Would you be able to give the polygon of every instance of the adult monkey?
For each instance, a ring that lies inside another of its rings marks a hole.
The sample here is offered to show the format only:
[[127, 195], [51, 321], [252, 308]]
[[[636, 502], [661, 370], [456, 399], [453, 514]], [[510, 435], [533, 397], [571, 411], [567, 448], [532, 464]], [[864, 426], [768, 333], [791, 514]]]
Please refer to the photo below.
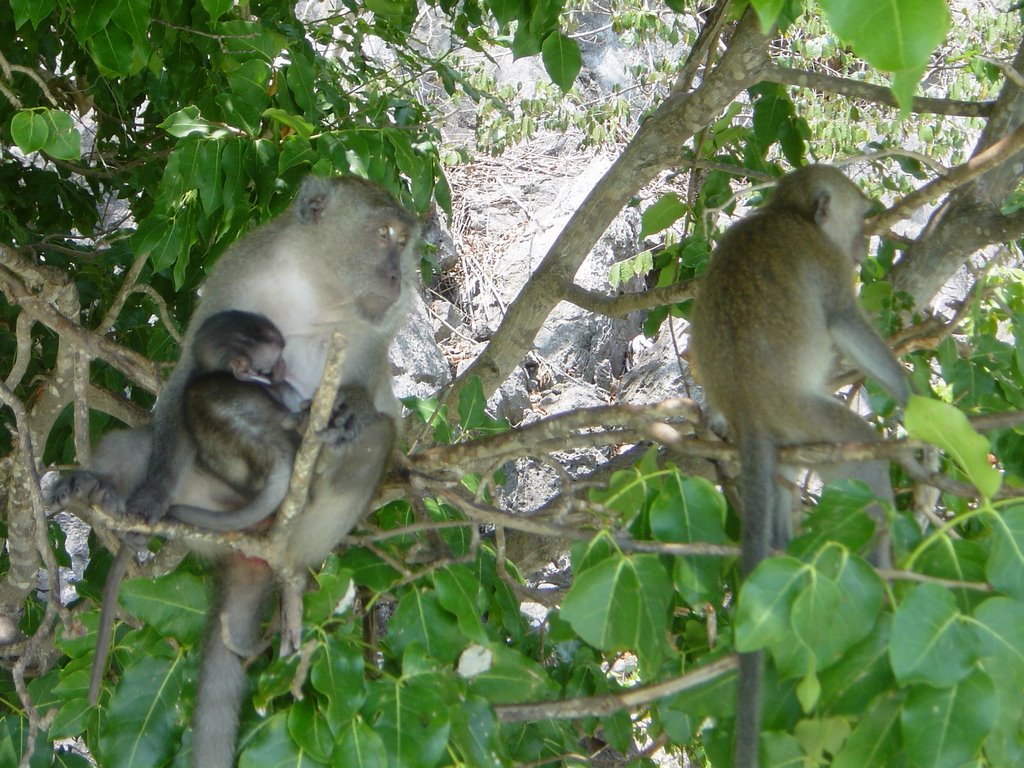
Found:
[[[910, 396], [906, 373], [865, 317], [854, 290], [855, 268], [867, 255], [862, 220], [870, 205], [857, 186], [835, 168], [816, 164], [792, 172], [780, 181], [770, 202], [728, 230], [710, 260], [692, 313], [691, 349], [710, 404], [724, 415], [740, 450], [742, 507], [741, 575], [744, 579], [767, 555], [769, 547], [784, 549], [791, 536], [791, 511], [787, 491], [776, 482], [777, 447], [810, 442], [876, 441], [879, 437], [865, 421], [833, 398], [828, 385], [837, 350], [878, 381], [902, 407]], [[758, 768], [763, 653], [741, 653], [740, 657], [734, 768]], [[893, 498], [886, 461], [838, 464], [821, 473], [826, 479], [842, 476], [863, 480], [879, 499], [892, 504]], [[876, 522], [875, 560], [878, 565], [889, 565], [890, 553], [884, 510], [876, 504], [869, 510]]]
[[[70, 480], [68, 493], [106, 500], [133, 489], [127, 508], [155, 521], [174, 503], [214, 510], [236, 507], [223, 501], [230, 487], [200, 470], [184, 428], [181, 401], [194, 369], [193, 345], [196, 331], [208, 317], [228, 309], [262, 314], [279, 329], [286, 342], [284, 353], [287, 380], [303, 398], [311, 397], [323, 373], [331, 333], [341, 332], [347, 341], [339, 394], [312, 481], [309, 504], [288, 531], [286, 558], [295, 570], [320, 563], [364, 514], [384, 470], [397, 429], [400, 406], [392, 391], [388, 349], [415, 285], [417, 224], [382, 187], [354, 177], [327, 179], [309, 177], [286, 213], [242, 238], [221, 257], [207, 281], [186, 338], [182, 356], [156, 404], [152, 427], [117, 434], [118, 455], [149, 457], [126, 467], [99, 466]], [[254, 648], [264, 604], [274, 584], [268, 564], [238, 555], [224, 554], [204, 653], [194, 725], [192, 762], [198, 768], [226, 768], [234, 764], [239, 708], [246, 683], [241, 658]]]

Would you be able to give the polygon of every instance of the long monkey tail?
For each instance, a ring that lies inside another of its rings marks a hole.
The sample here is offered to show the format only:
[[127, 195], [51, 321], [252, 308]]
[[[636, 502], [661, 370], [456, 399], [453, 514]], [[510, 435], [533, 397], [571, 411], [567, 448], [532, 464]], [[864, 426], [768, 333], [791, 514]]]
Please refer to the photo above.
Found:
[[[770, 540], [780, 521], [777, 517], [787, 512], [777, 508], [778, 492], [776, 488], [776, 449], [769, 437], [755, 432], [740, 432], [741, 488], [743, 509], [741, 536], [741, 575], [744, 581], [768, 553]], [[760, 651], [740, 653], [739, 660], [734, 768], [758, 768], [761, 719], [762, 680], [764, 667], [764, 654]]]
[[88, 695], [89, 704], [94, 706], [98, 703], [99, 695], [113, 633], [113, 626], [118, 610], [119, 587], [127, 571], [129, 563], [134, 554], [133, 547], [127, 541], [120, 543], [103, 588], [101, 614], [94, 652]]
[[219, 597], [209, 623], [200, 670], [199, 687], [193, 722], [192, 767], [197, 768], [232, 768], [235, 764], [241, 703], [246, 689], [246, 677], [243, 661], [257, 649], [264, 609], [274, 584], [272, 571], [264, 561], [239, 555], [229, 555], [224, 561], [216, 586]]

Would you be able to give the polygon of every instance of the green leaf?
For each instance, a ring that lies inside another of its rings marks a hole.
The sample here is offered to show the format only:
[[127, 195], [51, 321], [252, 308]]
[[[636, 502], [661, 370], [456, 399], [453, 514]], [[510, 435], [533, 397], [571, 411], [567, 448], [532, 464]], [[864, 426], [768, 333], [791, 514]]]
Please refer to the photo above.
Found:
[[181, 230], [177, 224], [177, 220], [157, 215], [142, 220], [132, 238], [133, 247], [137, 255], [148, 255], [154, 271], [159, 271], [172, 267], [184, 253], [185, 245]]
[[900, 734], [899, 729], [901, 709], [901, 698], [886, 694], [875, 699], [865, 713], [833, 761], [832, 768], [864, 768], [868, 766], [884, 766], [891, 765], [890, 758], [895, 756], [900, 746]]
[[[684, 478], [679, 473], [668, 477], [662, 490], [653, 500], [650, 510], [650, 523], [653, 536], [656, 540], [683, 543], [702, 542], [720, 545], [728, 540], [725, 531], [726, 503], [724, 497], [707, 481], [701, 478]], [[676, 588], [689, 604], [698, 605], [717, 600], [721, 594], [721, 558], [716, 556], [675, 557], [673, 568], [673, 576]]]
[[317, 107], [316, 92], [317, 94], [316, 77], [312, 61], [304, 54], [292, 51], [292, 61], [285, 71], [285, 78], [290, 92], [296, 103], [310, 120], [318, 119], [320, 111]]
[[41, 113], [34, 110], [23, 110], [18, 112], [12, 117], [10, 128], [12, 138], [22, 152], [27, 154], [38, 151], [46, 144], [49, 133], [49, 127], [47, 119]]
[[679, 197], [676, 193], [671, 192], [663, 195], [655, 202], [646, 208], [642, 215], [640, 238], [644, 238], [666, 229], [686, 214], [690, 208]]
[[44, 109], [41, 116], [47, 123], [47, 139], [41, 148], [43, 152], [56, 159], [69, 160], [78, 160], [81, 156], [81, 137], [70, 114], [62, 110]]
[[670, 600], [672, 591], [668, 575], [659, 559], [653, 555], [624, 556], [620, 554], [601, 561], [591, 568], [579, 574], [564, 600], [560, 615], [563, 620], [568, 621], [583, 640], [604, 651], [618, 651], [631, 650], [636, 652], [645, 674], [652, 672], [661, 662]]
[[737, 608], [735, 629], [736, 633], [735, 647], [738, 651], [745, 652], [757, 650], [778, 643], [793, 642], [790, 620], [791, 605], [810, 576], [804, 563], [788, 557], [778, 557], [764, 561], [752, 572], [741, 588]]
[[267, 89], [270, 77], [270, 68], [267, 63], [258, 59], [250, 59], [233, 71], [228, 72], [227, 77], [230, 93], [218, 95], [217, 102], [224, 111], [225, 121], [237, 126], [253, 136], [260, 132], [263, 113], [271, 102]]
[[234, 0], [201, 0], [201, 4], [210, 16], [211, 20], [215, 21], [230, 10], [234, 4]]
[[868, 637], [845, 653], [839, 661], [821, 672], [822, 696], [821, 709], [829, 715], [860, 715], [867, 710], [870, 702], [893, 687], [894, 681], [889, 660], [889, 643], [892, 620], [892, 614], [884, 613], [877, 618]]
[[373, 729], [358, 719], [352, 719], [347, 721], [338, 736], [335, 749], [336, 754], [345, 756], [345, 765], [349, 768], [387, 768], [388, 764], [387, 755], [383, 742]]
[[248, 740], [243, 743], [238, 762], [238, 768], [267, 768], [271, 766], [302, 766], [302, 768], [327, 768], [328, 763], [319, 762], [296, 744], [289, 734], [288, 727], [288, 712], [280, 712], [261, 721]]
[[997, 670], [1000, 676], [1008, 674], [1016, 679], [1018, 688], [1024, 688], [1024, 604], [1004, 597], [993, 597], [982, 603], [974, 612], [978, 655], [986, 668], [993, 672]]
[[761, 26], [762, 31], [766, 34], [773, 28], [785, 5], [785, 0], [751, 0], [751, 4], [754, 8], [758, 16]]
[[788, 551], [798, 557], [809, 559], [813, 553], [824, 548], [830, 542], [839, 542], [852, 551], [863, 551], [874, 538], [875, 525], [867, 513], [867, 509], [875, 502], [874, 493], [862, 482], [851, 480], [843, 480], [827, 485], [814, 512], [802, 523], [802, 533], [792, 541]]
[[876, 68], [889, 71], [907, 70], [924, 66], [933, 52], [945, 39], [950, 23], [949, 9], [945, 0], [887, 0], [866, 5], [860, 0], [821, 0], [821, 5], [832, 28], [843, 41], [851, 45], [856, 53]]
[[183, 665], [180, 659], [172, 660], [141, 654], [135, 657], [135, 663], [126, 668], [121, 681], [107, 707], [106, 716], [101, 722], [98, 759], [105, 768], [140, 768], [162, 765], [172, 757], [177, 748], [175, 736], [181, 728], [178, 704], [181, 694]]
[[632, 519], [646, 507], [649, 501], [654, 498], [659, 489], [662, 472], [657, 468], [657, 448], [652, 448], [642, 460], [629, 469], [613, 472], [606, 489], [593, 489], [590, 493], [591, 502], [605, 506], [618, 512], [627, 520]]
[[31, 21], [33, 28], [37, 28], [40, 22], [49, 16], [56, 7], [56, 0], [12, 0], [11, 6], [14, 13], [15, 27], [20, 28], [27, 21]]
[[960, 768], [976, 760], [985, 737], [996, 722], [998, 705], [993, 681], [984, 672], [976, 671], [951, 687], [940, 689], [925, 685], [914, 686], [910, 689], [901, 716], [901, 722], [905, 754], [912, 765], [930, 766], [934, 768]]
[[403, 597], [389, 623], [387, 637], [394, 650], [400, 654], [413, 643], [419, 644], [434, 658], [444, 663], [453, 663], [468, 643], [460, 631], [455, 617], [443, 609], [436, 593], [415, 588]]
[[365, 662], [359, 649], [341, 640], [335, 635], [331, 635], [318, 650], [310, 671], [310, 680], [314, 688], [322, 694], [327, 700], [326, 714], [332, 727], [339, 727], [356, 715], [365, 700], [366, 695], [364, 674]]
[[153, 579], [132, 579], [124, 582], [121, 588], [121, 602], [124, 608], [150, 625], [163, 635], [175, 638], [189, 644], [197, 643], [202, 634], [209, 607], [206, 584], [197, 575], [177, 570], [166, 575]]
[[859, 557], [851, 555], [843, 549], [834, 545], [827, 548], [815, 562], [814, 576], [794, 601], [791, 620], [795, 632], [807, 646], [817, 661], [817, 669], [828, 667], [869, 634], [882, 607], [885, 592], [883, 583], [872, 567]]
[[374, 731], [379, 735], [387, 753], [389, 765], [404, 768], [432, 768], [438, 763], [445, 751], [450, 727], [450, 702], [446, 701], [443, 693], [446, 689], [445, 681], [438, 674], [425, 674], [394, 681], [386, 679], [372, 682], [369, 700], [363, 709], [364, 716], [374, 724]]
[[986, 577], [998, 590], [1024, 601], [1024, 507], [1014, 507], [1002, 513], [1001, 520], [992, 523], [993, 539], [991, 554], [986, 565]]
[[309, 698], [291, 703], [287, 712], [287, 725], [289, 734], [299, 748], [315, 760], [325, 764], [330, 764], [333, 752], [334, 738], [327, 722]]
[[144, 63], [136, 61], [134, 44], [132, 38], [127, 32], [112, 24], [107, 24], [88, 39], [88, 47], [97, 66], [106, 77], [115, 78], [127, 77], [139, 71]]
[[109, 24], [110, 19], [120, 0], [97, 0], [96, 2], [82, 3], [75, 3], [71, 10], [71, 22], [74, 29], [83, 41], [87, 40], [99, 32]]
[[891, 89], [901, 109], [900, 118], [904, 120], [909, 117], [914, 97], [916, 96], [917, 88], [926, 69], [926, 64], [918, 67], [893, 72]]
[[458, 667], [459, 674], [469, 679], [471, 690], [492, 705], [553, 699], [557, 696], [558, 690], [545, 668], [516, 650], [497, 643], [491, 643], [486, 646], [474, 645], [467, 648], [460, 659]]
[[279, 108], [274, 107], [266, 109], [262, 112], [263, 117], [269, 118], [289, 127], [297, 133], [300, 137], [307, 139], [315, 132], [316, 127], [311, 123], [299, 116], [290, 114]]
[[486, 399], [483, 392], [483, 387], [479, 377], [472, 377], [463, 387], [459, 394], [458, 405], [459, 422], [464, 430], [467, 431], [483, 427], [488, 424], [490, 418], [486, 412]]
[[910, 437], [923, 440], [938, 447], [951, 456], [968, 478], [986, 498], [993, 498], [1002, 484], [1002, 476], [989, 462], [990, 445], [987, 439], [975, 431], [963, 413], [953, 405], [925, 397], [911, 396], [905, 415], [904, 423]]
[[208, 135], [214, 130], [214, 126], [208, 121], [201, 117], [199, 108], [193, 105], [189, 105], [167, 117], [164, 121], [157, 126], [173, 136], [181, 138], [193, 135]]
[[977, 660], [973, 635], [967, 628], [964, 617], [957, 609], [955, 598], [951, 592], [933, 584], [921, 584], [914, 588], [899, 606], [895, 615], [890, 643], [890, 657], [894, 673], [901, 684], [921, 682], [938, 687], [949, 687], [969, 674]]
[[560, 32], [556, 31], [547, 35], [542, 44], [541, 52], [544, 65], [547, 72], [553, 81], [564, 91], [570, 90], [582, 66], [582, 58], [579, 46], [576, 41], [564, 35]]
[[445, 568], [436, 572], [434, 577], [436, 590], [440, 605], [449, 612], [455, 615], [460, 629], [464, 636], [478, 643], [487, 644], [488, 638], [479, 618], [486, 608], [487, 603], [479, 580], [467, 566], [456, 565]]

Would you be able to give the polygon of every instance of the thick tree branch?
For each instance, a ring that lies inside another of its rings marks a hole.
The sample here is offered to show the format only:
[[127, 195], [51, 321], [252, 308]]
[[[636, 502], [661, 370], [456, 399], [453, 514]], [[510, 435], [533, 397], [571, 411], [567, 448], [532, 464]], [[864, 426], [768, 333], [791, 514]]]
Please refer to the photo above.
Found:
[[[1018, 184], [1024, 169], [1020, 161], [1006, 157], [989, 168], [979, 177], [955, 190], [933, 214], [927, 226], [892, 270], [892, 282], [896, 289], [910, 294], [918, 307], [927, 306], [946, 283], [977, 249], [994, 242], [1004, 242], [1020, 235], [1022, 215], [1016, 214], [1001, 221], [1000, 209], [1004, 200]], [[1007, 78], [995, 106], [975, 149], [975, 155], [979, 156], [1002, 139], [1013, 134], [1024, 122], [1024, 93], [1013, 79]], [[1024, 70], [1024, 39], [1018, 43], [1018, 48], [1012, 67], [1018, 71]]]
[[739, 92], [758, 81], [767, 55], [768, 36], [762, 32], [755, 14], [749, 8], [739, 23], [726, 51], [718, 65], [693, 92], [670, 95], [641, 125], [631, 142], [569, 220], [523, 290], [509, 307], [503, 322], [484, 352], [463, 372], [447, 398], [448, 403], [456, 402], [462, 383], [474, 376], [479, 376], [486, 394], [492, 394], [507, 377], [533, 343], [543, 323], [557, 303], [564, 298], [567, 289], [586, 256], [613, 219], [636, 191], [655, 177], [657, 173], [678, 163], [683, 143], [729, 105]]

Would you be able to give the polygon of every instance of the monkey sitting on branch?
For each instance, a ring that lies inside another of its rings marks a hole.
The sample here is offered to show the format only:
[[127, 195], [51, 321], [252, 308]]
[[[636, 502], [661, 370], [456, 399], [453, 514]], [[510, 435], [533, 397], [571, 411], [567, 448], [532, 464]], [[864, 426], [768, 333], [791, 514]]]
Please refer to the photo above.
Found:
[[206, 282], [186, 337], [182, 356], [157, 401], [151, 426], [115, 433], [105, 439], [89, 470], [73, 474], [63, 483], [56, 500], [96, 502], [152, 522], [185, 506], [227, 514], [260, 494], [255, 487], [242, 494], [207, 469], [186, 422], [185, 397], [201, 366], [195, 352], [206, 320], [226, 310], [263, 315], [286, 342], [281, 352], [287, 379], [301, 399], [311, 398], [324, 373], [332, 338], [340, 335], [345, 347], [337, 393], [319, 453], [308, 475], [309, 499], [296, 516], [280, 515], [267, 534], [267, 560], [243, 555], [226, 544], [195, 545], [220, 561], [200, 670], [198, 696], [193, 716], [192, 765], [198, 768], [230, 768], [235, 762], [239, 714], [246, 685], [244, 659], [257, 648], [264, 611], [277, 577], [291, 577], [321, 563], [366, 512], [387, 465], [400, 424], [401, 407], [394, 394], [388, 351], [400, 322], [406, 315], [417, 276], [418, 224], [381, 186], [355, 177], [326, 179], [308, 176], [287, 212], [247, 234], [220, 258]]
[[[776, 480], [778, 447], [811, 442], [871, 442], [879, 439], [873, 427], [834, 398], [828, 386], [837, 350], [884, 387], [901, 407], [909, 398], [908, 376], [861, 310], [855, 290], [855, 267], [867, 256], [862, 222], [870, 204], [857, 186], [835, 168], [819, 165], [795, 170], [780, 181], [769, 203], [729, 229], [712, 255], [692, 312], [691, 350], [710, 405], [726, 418], [731, 438], [739, 444], [742, 500], [741, 575], [745, 579], [772, 549], [783, 550], [791, 538], [791, 505], [788, 491]], [[758, 768], [763, 653], [740, 654], [734, 768]], [[886, 461], [845, 462], [818, 471], [826, 481], [843, 476], [864, 481], [879, 500], [892, 506], [893, 496]], [[892, 559], [884, 509], [876, 503], [868, 510], [876, 524], [874, 564], [887, 567]]]

